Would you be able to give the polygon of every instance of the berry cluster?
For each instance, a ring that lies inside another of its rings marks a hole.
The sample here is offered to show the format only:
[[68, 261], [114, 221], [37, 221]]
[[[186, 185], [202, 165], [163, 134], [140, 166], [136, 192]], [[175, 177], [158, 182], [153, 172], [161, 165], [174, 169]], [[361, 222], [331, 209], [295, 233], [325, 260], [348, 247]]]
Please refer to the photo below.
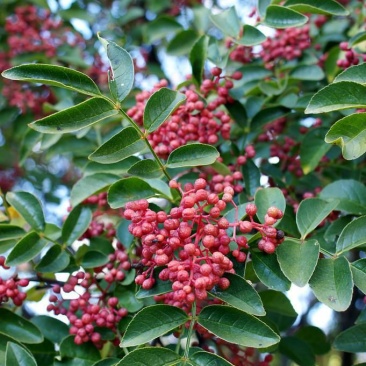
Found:
[[[12, 277], [6, 280], [0, 278], [0, 304], [7, 302], [11, 299], [15, 306], [21, 306], [26, 298], [27, 294], [19, 290], [19, 287], [27, 287], [29, 283], [29, 279], [20, 279], [16, 277]], [[4, 256], [0, 256], [0, 266], [4, 269], [8, 269], [11, 267], [6, 266], [5, 263], [6, 260]]]
[[[202, 143], [215, 144], [219, 141], [220, 136], [224, 139], [230, 139], [230, 125], [231, 119], [229, 115], [220, 108], [222, 106], [233, 101], [229, 94], [229, 90], [233, 87], [233, 83], [231, 79], [240, 79], [242, 75], [237, 72], [230, 77], [225, 77], [221, 76], [222, 70], [216, 67], [212, 69], [213, 79], [205, 79], [202, 83], [200, 91], [205, 98], [210, 98], [209, 102], [205, 103], [200, 96], [193, 85], [188, 89], [183, 91], [187, 98], [185, 103], [179, 107], [165, 123], [152, 133], [148, 137], [150, 143], [159, 157], [166, 158], [170, 152], [181, 146], [193, 141]], [[128, 115], [141, 125], [143, 122], [143, 115], [146, 102], [152, 93], [167, 85], [167, 81], [162, 79], [154, 88], [151, 92], [143, 91], [136, 96], [136, 104], [126, 112]]]
[[305, 49], [309, 48], [311, 44], [310, 34], [309, 33], [310, 27], [307, 25], [303, 27], [297, 28], [277, 29], [273, 38], [269, 38], [262, 43], [262, 49], [259, 54], [267, 69], [271, 69], [281, 60], [285, 60], [289, 61], [300, 57]]
[[[268, 210], [264, 224], [255, 223], [254, 218], [258, 208], [253, 204], [247, 204], [246, 212], [249, 217], [249, 221], [242, 221], [237, 218], [231, 223], [223, 216], [223, 212], [229, 203], [238, 211], [237, 207], [233, 200], [234, 189], [227, 186], [220, 192], [211, 192], [207, 187], [206, 179], [199, 178], [193, 183], [187, 183], [181, 191], [182, 197], [179, 207], [172, 208], [169, 214], [163, 211], [155, 212], [149, 209], [149, 203], [145, 200], [134, 201], [126, 204], [123, 217], [133, 222], [129, 225], [129, 231], [136, 237], [141, 239], [142, 247], [140, 264], [145, 270], [136, 277], [135, 282], [145, 289], [151, 289], [154, 285], [156, 280], [153, 272], [156, 266], [166, 266], [159, 274], [159, 278], [164, 281], [172, 281], [172, 294], [164, 297], [165, 301], [188, 311], [195, 300], [206, 300], [208, 292], [216, 285], [223, 289], [227, 288], [230, 284], [228, 279], [222, 276], [227, 272], [233, 272], [233, 262], [227, 256], [230, 252], [237, 262], [244, 262], [246, 258], [246, 252], [249, 248], [246, 236], [237, 234], [237, 229], [244, 234], [248, 234], [255, 230], [261, 233], [262, 239], [258, 244], [259, 249], [268, 253], [273, 253], [277, 245], [283, 241], [284, 234], [271, 226], [284, 215], [279, 209], [272, 207]], [[170, 188], [181, 189], [179, 184], [175, 181], [170, 181]]]
[[364, 63], [366, 60], [366, 54], [360, 54], [358, 53], [350, 47], [349, 48], [348, 42], [341, 42], [339, 46], [341, 51], [345, 51], [345, 59], [338, 60], [337, 62], [337, 66], [341, 68], [345, 69], [353, 65], [358, 65], [360, 61], [360, 58]]
[[[58, 57], [60, 47], [66, 44], [72, 46], [76, 46], [80, 49], [86, 49], [86, 43], [82, 36], [69, 27], [65, 26], [61, 20], [55, 18], [48, 10], [31, 5], [15, 7], [14, 14], [5, 19], [5, 29], [7, 36], [7, 50], [0, 53], [0, 72], [11, 67], [11, 60], [15, 57], [26, 54], [42, 54], [49, 58], [54, 58]], [[44, 103], [54, 104], [57, 101], [50, 88], [44, 85], [42, 86], [33, 87], [26, 83], [14, 83], [5, 78], [2, 93], [8, 101], [11, 106], [16, 106], [24, 113], [30, 110], [38, 119], [44, 115], [42, 107]], [[85, 72], [99, 82], [107, 83], [106, 74], [106, 69], [100, 57], [96, 56], [92, 58], [95, 65]]]
[[[76, 336], [74, 340], [76, 344], [80, 344], [90, 341], [94, 343], [100, 349], [106, 342], [98, 328], [107, 328], [115, 334], [115, 338], [111, 341], [119, 345], [118, 324], [128, 313], [126, 309], [119, 306], [118, 298], [109, 296], [110, 288], [124, 280], [127, 272], [132, 268], [127, 255], [122, 245], [119, 242], [114, 253], [110, 254], [108, 263], [98, 268], [94, 268], [92, 272], [84, 272], [80, 271], [70, 276], [66, 283], [62, 285], [53, 285], [53, 294], [49, 297], [49, 301], [54, 304], [48, 304], [47, 311], [53, 311], [56, 315], [61, 314], [67, 316], [71, 324], [70, 333]], [[70, 300], [64, 299], [71, 293], [78, 298]]]

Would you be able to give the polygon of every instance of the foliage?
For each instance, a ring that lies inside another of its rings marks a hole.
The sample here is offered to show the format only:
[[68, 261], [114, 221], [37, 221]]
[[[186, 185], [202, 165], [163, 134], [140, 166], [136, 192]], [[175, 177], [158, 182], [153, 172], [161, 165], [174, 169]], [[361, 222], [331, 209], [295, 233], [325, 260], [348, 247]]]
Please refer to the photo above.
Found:
[[[319, 358], [325, 363], [331, 352], [365, 352], [363, 299], [365, 291], [366, 267], [363, 251], [366, 243], [365, 126], [365, 7], [358, 1], [259, 0], [257, 8], [249, 9], [206, 7], [199, 1], [124, 2], [86, 0], [72, 3], [69, 9], [58, 7], [52, 13], [45, 2], [36, 0], [26, 7], [14, 0], [6, 2], [2, 23], [0, 65], [2, 73], [0, 171], [0, 253], [0, 364], [12, 365], [261, 365], [278, 364], [283, 357], [303, 366], [314, 365]], [[308, 313], [321, 303], [338, 313], [339, 323], [329, 332], [309, 324]], [[286, 294], [292, 284], [310, 288], [312, 299], [295, 326], [298, 315]], [[66, 217], [54, 219], [53, 204], [60, 204], [59, 188], [65, 188], [71, 203]], [[72, 27], [72, 19], [82, 19], [92, 35], [88, 41]], [[33, 310], [32, 303], [47, 302], [45, 316]], [[164, 67], [168, 55], [177, 61], [172, 73]], [[181, 77], [179, 67], [189, 63], [191, 76]], [[353, 355], [343, 353], [343, 365], [358, 361]]]

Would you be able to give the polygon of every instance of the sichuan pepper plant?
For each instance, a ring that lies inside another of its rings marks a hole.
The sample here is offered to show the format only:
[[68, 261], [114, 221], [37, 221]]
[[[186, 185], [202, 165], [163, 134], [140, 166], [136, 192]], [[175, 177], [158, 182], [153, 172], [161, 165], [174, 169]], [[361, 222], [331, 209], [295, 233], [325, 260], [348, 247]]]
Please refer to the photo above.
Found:
[[[283, 3], [262, 1], [241, 20], [234, 7], [212, 11], [199, 2], [140, 9], [127, 2], [125, 11], [137, 15], [123, 22], [130, 35], [122, 49], [119, 43], [96, 34], [111, 67], [107, 73], [99, 56], [87, 74], [68, 66], [57, 56], [58, 38], [53, 32], [61, 25], [37, 8], [16, 10], [7, 20], [7, 29], [15, 35], [8, 39], [3, 94], [11, 106], [18, 106], [23, 113], [32, 108], [34, 120], [25, 134], [28, 148], [19, 164], [32, 154], [32, 144], [37, 144], [40, 161], [47, 161], [53, 150], [63, 153], [80, 177], [71, 184], [69, 212], [58, 227], [46, 219], [47, 200], [43, 202], [32, 192], [7, 186], [2, 194], [0, 305], [0, 363], [6, 365], [213, 365], [278, 365], [283, 357], [305, 366], [327, 361], [331, 354], [344, 351], [343, 364], [357, 363], [357, 357], [349, 354], [366, 351], [363, 337], [365, 326], [362, 302], [365, 293], [366, 267], [363, 250], [366, 243], [365, 130], [364, 24], [365, 7], [359, 2], [289, 0]], [[148, 90], [135, 88], [138, 80], [149, 77], [149, 56], [143, 49], [152, 44], [155, 58], [161, 51], [188, 59], [192, 71], [178, 86], [163, 77]], [[337, 313], [339, 324], [330, 333], [310, 324], [306, 314], [298, 315], [286, 294], [292, 285], [311, 288], [309, 310], [322, 303]], [[12, 65], [23, 34], [31, 26], [37, 36], [36, 49], [30, 45], [29, 52], [43, 52], [54, 61]], [[32, 89], [48, 91], [36, 104], [27, 96]], [[143, 18], [144, 11], [157, 15], [150, 23]], [[144, 55], [145, 66], [130, 55]], [[36, 83], [22, 89], [17, 82]], [[79, 37], [72, 46], [86, 46]], [[46, 36], [55, 41], [51, 46], [43, 41]], [[74, 148], [77, 141], [78, 153], [70, 156]], [[49, 98], [55, 92], [59, 103]], [[263, 26], [272, 32], [265, 36]], [[39, 302], [36, 311], [30, 303]], [[17, 97], [9, 90], [19, 90]], [[348, 323], [341, 319], [347, 313]], [[108, 79], [108, 92], [103, 81]]]

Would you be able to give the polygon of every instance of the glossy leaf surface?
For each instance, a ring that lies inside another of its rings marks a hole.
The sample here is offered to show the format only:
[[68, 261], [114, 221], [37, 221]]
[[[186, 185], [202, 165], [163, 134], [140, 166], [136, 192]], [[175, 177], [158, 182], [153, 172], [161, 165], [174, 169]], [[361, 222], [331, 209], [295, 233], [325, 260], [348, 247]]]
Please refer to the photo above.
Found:
[[258, 319], [237, 309], [228, 306], [220, 305], [213, 305], [204, 307], [198, 317], [198, 323], [220, 338], [230, 342], [249, 347], [262, 348], [270, 346], [279, 342], [279, 336], [270, 328], [264, 323]]
[[187, 314], [179, 308], [167, 305], [153, 305], [142, 309], [138, 314], [137, 313], [129, 324], [121, 342], [121, 346], [128, 347], [139, 345], [146, 343], [172, 330], [186, 322], [188, 318]]
[[144, 111], [144, 127], [146, 132], [150, 133], [154, 131], [160, 127], [169, 117], [186, 99], [185, 95], [176, 91], [171, 90], [167, 88], [161, 88], [152, 95], [147, 102]]
[[42, 64], [36, 63], [38, 64], [26, 64], [14, 67], [5, 71], [3, 71], [2, 76], [9, 79], [29, 82], [40, 83], [47, 85], [57, 86], [91, 96], [100, 96], [101, 92], [100, 91], [92, 79], [88, 76], [78, 71], [61, 66], [55, 65]]
[[114, 108], [112, 104], [104, 99], [100, 98], [92, 98], [74, 106], [60, 111], [29, 124], [29, 127], [41, 133], [60, 134], [78, 131], [84, 128], [110, 117], [117, 115], [118, 111]]
[[334, 310], [339, 311], [345, 311], [349, 306], [352, 298], [353, 286], [352, 274], [351, 271], [350, 266], [346, 258], [342, 257], [339, 257], [335, 259], [320, 259], [312, 277], [309, 282], [310, 286], [318, 300], [322, 302]]
[[319, 244], [316, 240], [312, 239], [303, 242], [290, 238], [286, 238], [284, 242], [279, 245], [276, 251], [279, 264], [282, 271], [289, 280], [301, 288], [306, 285], [311, 277], [318, 261], [320, 248]]

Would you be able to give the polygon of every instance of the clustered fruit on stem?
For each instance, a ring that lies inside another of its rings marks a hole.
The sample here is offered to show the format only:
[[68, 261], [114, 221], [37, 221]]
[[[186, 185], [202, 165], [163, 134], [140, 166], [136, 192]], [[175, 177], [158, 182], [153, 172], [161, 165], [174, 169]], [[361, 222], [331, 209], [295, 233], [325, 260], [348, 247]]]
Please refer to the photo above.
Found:
[[[193, 302], [207, 299], [208, 293], [215, 285], [224, 290], [230, 286], [229, 280], [223, 276], [226, 272], [235, 273], [233, 262], [228, 256], [230, 252], [237, 262], [245, 262], [249, 248], [247, 236], [238, 234], [250, 234], [253, 230], [260, 233], [262, 237], [257, 246], [260, 250], [270, 254], [274, 252], [276, 247], [283, 241], [284, 233], [272, 226], [283, 216], [282, 211], [275, 207], [269, 207], [263, 224], [254, 221], [257, 210], [256, 204], [251, 203], [246, 206], [246, 210], [249, 220], [240, 220], [237, 206], [233, 200], [234, 191], [232, 187], [223, 187], [222, 192], [211, 192], [205, 179], [199, 178], [193, 183], [187, 183], [182, 190], [179, 183], [174, 180], [170, 181], [170, 187], [181, 191], [182, 196], [179, 206], [172, 208], [168, 214], [164, 211], [155, 212], [149, 209], [149, 202], [144, 199], [127, 203], [123, 214], [124, 218], [132, 222], [129, 226], [129, 230], [133, 235], [141, 240], [142, 247], [141, 254], [142, 258], [140, 263], [144, 270], [136, 277], [135, 282], [146, 290], [151, 289], [157, 280], [153, 270], [157, 267], [165, 266], [158, 275], [160, 280], [172, 282], [172, 292], [164, 297], [165, 302], [189, 311]], [[228, 205], [233, 206], [235, 219], [231, 223], [223, 214]]]

